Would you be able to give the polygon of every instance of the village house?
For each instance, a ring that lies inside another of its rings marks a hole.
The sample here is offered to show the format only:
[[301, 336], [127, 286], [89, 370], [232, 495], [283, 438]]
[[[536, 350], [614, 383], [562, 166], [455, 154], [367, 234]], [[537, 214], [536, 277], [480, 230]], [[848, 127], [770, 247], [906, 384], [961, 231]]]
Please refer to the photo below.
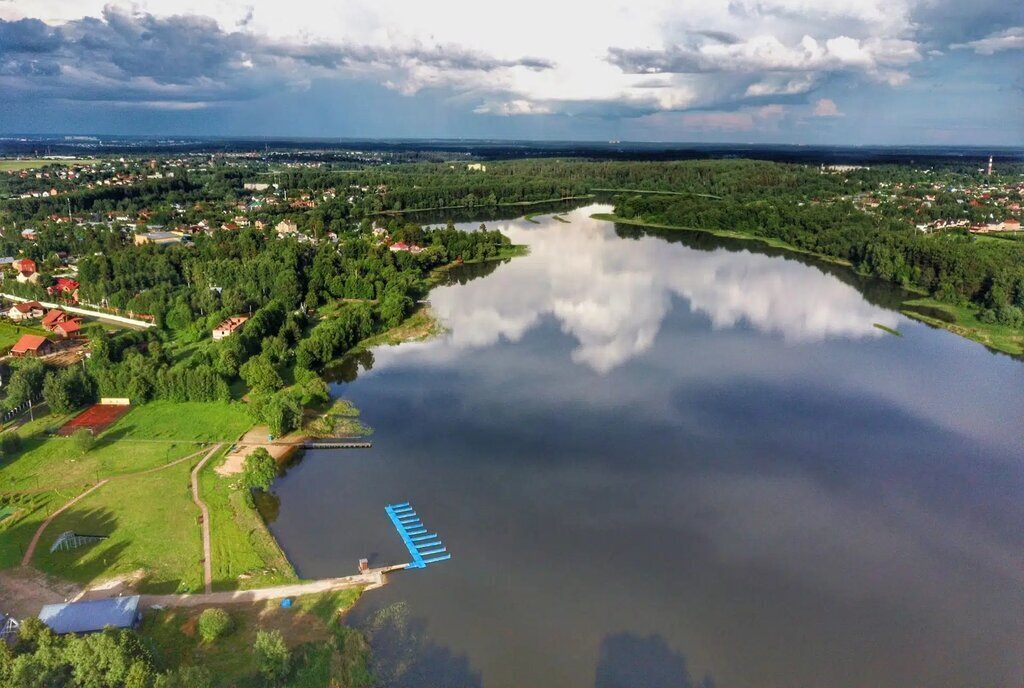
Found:
[[298, 233], [298, 225], [293, 221], [285, 219], [278, 223], [275, 227], [275, 231], [278, 236], [290, 236]]
[[11, 264], [16, 271], [23, 272], [33, 273], [37, 271], [37, 265], [34, 260], [27, 258], [21, 258], [13, 261]]
[[35, 357], [44, 356], [52, 352], [53, 348], [53, 344], [45, 336], [26, 334], [21, 337], [11, 350], [11, 355], [22, 357]]
[[53, 332], [65, 339], [71, 339], [80, 336], [81, 326], [78, 320], [68, 319], [59, 323], [54, 327]]
[[409, 245], [403, 242], [396, 242], [390, 245], [389, 250], [393, 252], [408, 252], [410, 249]]
[[55, 331], [56, 326], [63, 323], [75, 320], [77, 319], [61, 309], [50, 309], [43, 318], [41, 324], [44, 329], [51, 332]]
[[214, 341], [219, 341], [233, 334], [240, 329], [243, 324], [248, 320], [248, 316], [235, 316], [228, 318], [219, 324], [213, 331], [212, 336]]
[[45, 312], [41, 304], [35, 300], [13, 304], [7, 312], [9, 319], [14, 322], [22, 322], [27, 320], [31, 320], [43, 317]]
[[56, 278], [55, 284], [47, 288], [47, 293], [51, 296], [69, 299], [75, 302], [78, 302], [78, 290], [80, 286], [79, 282], [73, 279], [65, 277]]

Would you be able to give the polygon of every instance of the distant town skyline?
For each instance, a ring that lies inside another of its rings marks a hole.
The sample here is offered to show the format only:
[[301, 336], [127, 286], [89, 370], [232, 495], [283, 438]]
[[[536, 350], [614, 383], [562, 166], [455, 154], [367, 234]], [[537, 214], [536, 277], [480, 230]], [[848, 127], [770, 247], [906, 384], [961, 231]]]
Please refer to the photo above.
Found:
[[472, 138], [883, 145], [1024, 145], [1024, 8], [1001, 0], [870, 0], [852, 3], [831, 0], [741, 0], [601, 2], [523, 0], [501, 5], [455, 1], [415, 3], [392, 0], [352, 2], [233, 0], [9, 0], [0, 2], [0, 133], [345, 137]]

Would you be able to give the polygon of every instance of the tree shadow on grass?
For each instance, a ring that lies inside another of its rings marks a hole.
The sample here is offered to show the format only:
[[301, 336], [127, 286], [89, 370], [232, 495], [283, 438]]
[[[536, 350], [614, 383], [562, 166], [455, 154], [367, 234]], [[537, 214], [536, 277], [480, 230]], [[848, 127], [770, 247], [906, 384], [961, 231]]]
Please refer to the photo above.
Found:
[[[118, 519], [110, 510], [103, 508], [72, 508], [57, 517], [43, 533], [33, 557], [32, 564], [44, 572], [85, 584], [109, 576], [117, 569], [128, 543], [121, 538], [109, 539], [117, 530]], [[85, 543], [75, 548], [50, 551], [58, 537], [65, 531], [71, 531], [78, 535], [101, 536], [106, 539]]]
[[424, 688], [430, 686], [449, 688], [483, 688], [482, 675], [477, 671], [473, 670], [465, 656], [457, 656], [448, 649], [437, 645], [427, 638], [425, 619], [411, 619], [407, 606], [402, 602], [384, 608], [372, 614], [362, 627], [371, 645], [373, 656], [373, 670], [378, 685], [384, 688]]
[[605, 637], [600, 646], [595, 684], [595, 688], [713, 688], [714, 684], [709, 675], [698, 682], [691, 677], [685, 658], [682, 654], [672, 650], [661, 635], [642, 636], [631, 633], [619, 633]]

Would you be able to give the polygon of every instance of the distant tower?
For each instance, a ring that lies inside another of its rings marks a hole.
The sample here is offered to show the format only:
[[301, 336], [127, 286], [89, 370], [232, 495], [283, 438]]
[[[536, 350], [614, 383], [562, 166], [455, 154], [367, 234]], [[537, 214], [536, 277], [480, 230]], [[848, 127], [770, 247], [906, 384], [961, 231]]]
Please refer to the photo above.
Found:
[[987, 172], [987, 176], [991, 176], [993, 168], [993, 156], [990, 155], [988, 163]]

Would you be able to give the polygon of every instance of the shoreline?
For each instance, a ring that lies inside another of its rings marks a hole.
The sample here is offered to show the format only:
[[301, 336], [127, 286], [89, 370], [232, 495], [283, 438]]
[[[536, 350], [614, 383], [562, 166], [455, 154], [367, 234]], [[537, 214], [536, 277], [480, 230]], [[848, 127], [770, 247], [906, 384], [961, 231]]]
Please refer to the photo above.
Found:
[[[933, 299], [918, 287], [898, 285], [907, 292], [918, 294], [918, 298], [907, 299], [902, 302], [899, 311], [902, 315], [935, 328], [941, 328], [963, 338], [985, 346], [988, 350], [1020, 359], [1024, 356], [1024, 333], [1018, 334], [1007, 333], [1012, 328], [980, 322], [976, 317], [976, 309], [966, 306], [958, 306]], [[802, 249], [782, 241], [736, 231], [665, 225], [621, 218], [611, 213], [596, 213], [589, 216], [595, 219], [636, 227], [676, 231], [702, 232], [725, 238], [757, 242], [787, 251], [810, 256], [834, 264], [853, 269], [853, 265], [848, 261]], [[941, 310], [954, 320], [948, 321], [915, 311], [915, 306]]]

